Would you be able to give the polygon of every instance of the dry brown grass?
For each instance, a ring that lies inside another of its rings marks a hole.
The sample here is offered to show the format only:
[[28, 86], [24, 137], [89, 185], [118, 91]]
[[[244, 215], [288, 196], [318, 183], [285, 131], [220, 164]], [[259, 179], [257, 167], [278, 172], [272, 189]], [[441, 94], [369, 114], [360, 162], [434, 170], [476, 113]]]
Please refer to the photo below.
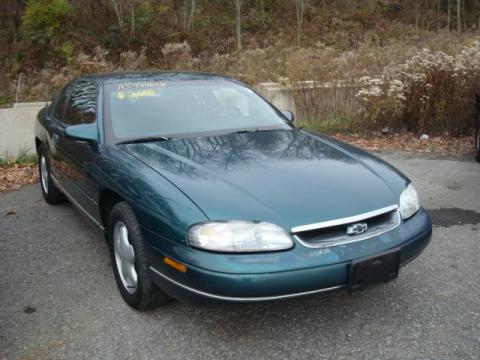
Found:
[[[468, 59], [464, 56], [461, 71], [453, 68], [460, 63], [461, 53], [479, 35], [475, 33], [423, 32], [412, 33], [390, 40], [381, 39], [375, 32], [365, 34], [362, 42], [348, 50], [318, 42], [313, 46], [303, 48], [287, 45], [281, 41], [274, 45], [263, 44], [261, 48], [254, 42], [240, 53], [214, 54], [201, 53], [194, 57], [188, 42], [165, 44], [161, 50], [163, 58], [154, 60], [147, 57], [148, 51], [144, 47], [140, 52], [128, 51], [115, 57], [97, 46], [90, 56], [83, 53], [69, 56], [68, 66], [59, 69], [49, 67], [27, 76], [20, 101], [48, 100], [69, 80], [83, 74], [148, 68], [202, 71], [223, 74], [238, 78], [251, 85], [261, 82], [279, 82], [289, 84], [293, 87], [300, 118], [304, 125], [317, 128], [340, 128], [357, 131], [361, 129], [375, 130], [387, 126], [400, 130], [419, 131], [449, 131], [454, 134], [468, 131], [471, 114], [472, 85], [476, 76], [480, 75], [475, 54], [471, 52]], [[317, 81], [318, 86], [304, 85], [303, 80]], [[420, 73], [424, 80], [420, 81], [414, 79]], [[331, 82], [331, 86], [327, 88], [321, 82]], [[9, 86], [12, 92], [16, 85], [10, 82]], [[398, 81], [402, 83], [401, 89], [395, 87]], [[362, 83], [357, 80], [367, 76]], [[426, 63], [422, 62], [424, 58], [429, 58]], [[352, 87], [345, 87], [346, 82]], [[444, 69], [447, 63], [450, 68]], [[343, 81], [338, 85], [339, 78]]]

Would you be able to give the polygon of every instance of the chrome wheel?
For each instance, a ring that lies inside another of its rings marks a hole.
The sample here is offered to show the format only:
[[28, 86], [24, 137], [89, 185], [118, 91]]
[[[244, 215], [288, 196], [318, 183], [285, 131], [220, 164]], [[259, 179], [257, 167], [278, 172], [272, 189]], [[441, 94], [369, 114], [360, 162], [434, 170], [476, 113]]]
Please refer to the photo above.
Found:
[[128, 230], [126, 226], [123, 222], [119, 221], [114, 225], [113, 242], [116, 266], [124, 288], [131, 294], [135, 293], [137, 286], [137, 273], [135, 267], [135, 254], [133, 246], [129, 242]]
[[48, 171], [47, 166], [46, 159], [44, 155], [41, 155], [40, 163], [41, 181], [42, 187], [45, 193], [48, 194]]

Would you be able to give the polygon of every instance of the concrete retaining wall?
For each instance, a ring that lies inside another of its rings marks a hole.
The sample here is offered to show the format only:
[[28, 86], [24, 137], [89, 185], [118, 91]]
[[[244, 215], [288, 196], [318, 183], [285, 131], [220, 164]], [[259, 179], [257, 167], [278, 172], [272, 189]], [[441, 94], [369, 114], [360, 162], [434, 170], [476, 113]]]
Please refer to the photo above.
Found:
[[35, 152], [34, 129], [34, 122], [39, 111], [46, 103], [21, 103], [16, 105], [12, 108], [0, 109], [0, 156], [16, 156], [18, 152], [28, 149], [29, 152]]
[[288, 110], [297, 115], [297, 110], [295, 104], [294, 97], [292, 93], [292, 89], [288, 86], [277, 83], [261, 83], [255, 86], [255, 90], [271, 103], [281, 110]]

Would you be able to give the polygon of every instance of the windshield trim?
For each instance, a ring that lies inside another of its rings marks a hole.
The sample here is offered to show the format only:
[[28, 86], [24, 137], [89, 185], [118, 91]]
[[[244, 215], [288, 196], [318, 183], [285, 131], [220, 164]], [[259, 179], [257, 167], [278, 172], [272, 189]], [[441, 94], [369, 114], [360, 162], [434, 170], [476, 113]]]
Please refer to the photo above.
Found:
[[[213, 82], [222, 81], [228, 82], [247, 89], [251, 91], [273, 110], [277, 116], [281, 119], [286, 127], [284, 129], [281, 125], [273, 126], [263, 126], [245, 127], [210, 131], [194, 132], [185, 132], [173, 134], [152, 134], [147, 137], [163, 137], [173, 139], [181, 139], [199, 137], [220, 136], [238, 132], [246, 132], [265, 131], [272, 130], [270, 131], [282, 130], [286, 131], [296, 129], [296, 125], [292, 122], [278, 109], [255, 90], [240, 82], [233, 79], [223, 78], [207, 79], [201, 78], [203, 79], [175, 79], [161, 80], [167, 82], [181, 82], [186, 81], [190, 82], [195, 81], [209, 81]], [[117, 138], [113, 135], [113, 131], [111, 121], [109, 91], [105, 88], [111, 84], [104, 84], [103, 99], [103, 111], [105, 142], [108, 144], [119, 144], [134, 141], [143, 138], [143, 136], [138, 136], [130, 138]], [[121, 82], [127, 83], [138, 82], [138, 79], [130, 79]]]

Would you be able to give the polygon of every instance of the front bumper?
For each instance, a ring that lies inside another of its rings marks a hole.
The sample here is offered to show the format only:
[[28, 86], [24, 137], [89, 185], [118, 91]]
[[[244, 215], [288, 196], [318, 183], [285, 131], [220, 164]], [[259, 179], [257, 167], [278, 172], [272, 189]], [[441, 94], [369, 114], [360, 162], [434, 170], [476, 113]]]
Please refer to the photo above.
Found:
[[[311, 249], [297, 243], [293, 249], [283, 252], [256, 254], [221, 254], [202, 251], [178, 244], [155, 239], [155, 235], [146, 231], [147, 240], [151, 245], [147, 252], [152, 276], [159, 287], [174, 298], [186, 302], [200, 304], [231, 302], [257, 302], [284, 299], [340, 289], [347, 286], [350, 263], [354, 260], [373, 255], [395, 248], [401, 248], [401, 265], [403, 266], [419, 255], [427, 245], [431, 237], [432, 229], [430, 218], [422, 208], [416, 215], [388, 233], [356, 243], [341, 245], [325, 249]], [[170, 257], [187, 265], [188, 269], [187, 273], [181, 273], [164, 264], [164, 256]]]

